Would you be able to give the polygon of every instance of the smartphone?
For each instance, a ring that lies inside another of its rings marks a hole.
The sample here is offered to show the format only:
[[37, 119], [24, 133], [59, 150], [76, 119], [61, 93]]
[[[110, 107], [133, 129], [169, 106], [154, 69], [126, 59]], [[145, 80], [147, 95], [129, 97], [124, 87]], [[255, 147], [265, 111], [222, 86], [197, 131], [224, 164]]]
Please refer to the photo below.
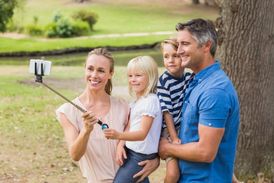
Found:
[[[43, 75], [48, 75], [50, 74], [51, 66], [51, 61], [42, 60], [38, 59], [30, 59], [29, 70], [30, 73], [41, 75], [43, 70]], [[35, 69], [36, 70], [36, 74], [35, 71]], [[35, 68], [36, 66], [36, 69]]]

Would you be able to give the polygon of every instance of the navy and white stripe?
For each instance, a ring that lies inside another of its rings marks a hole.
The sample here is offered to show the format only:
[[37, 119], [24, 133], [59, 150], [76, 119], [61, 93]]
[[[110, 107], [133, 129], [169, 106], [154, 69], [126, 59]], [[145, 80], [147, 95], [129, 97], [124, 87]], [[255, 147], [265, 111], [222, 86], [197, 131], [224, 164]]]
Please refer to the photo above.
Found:
[[[162, 112], [167, 111], [172, 115], [174, 122], [175, 126], [180, 124], [181, 118], [181, 111], [186, 89], [187, 89], [189, 81], [191, 77], [191, 73], [188, 72], [184, 74], [181, 78], [176, 78], [174, 77], [166, 71], [160, 76], [157, 86], [157, 94], [159, 98]], [[164, 129], [166, 126], [165, 122], [164, 121], [163, 125]]]

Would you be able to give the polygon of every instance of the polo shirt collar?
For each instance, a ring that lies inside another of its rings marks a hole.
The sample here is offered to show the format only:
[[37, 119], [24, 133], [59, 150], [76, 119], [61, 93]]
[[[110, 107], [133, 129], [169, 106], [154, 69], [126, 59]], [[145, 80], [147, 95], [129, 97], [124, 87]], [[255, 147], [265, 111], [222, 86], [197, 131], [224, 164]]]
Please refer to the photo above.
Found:
[[216, 60], [215, 63], [205, 68], [196, 74], [195, 75], [193, 79], [194, 81], [199, 82], [200, 82], [208, 77], [214, 72], [221, 69], [221, 65], [219, 61]]

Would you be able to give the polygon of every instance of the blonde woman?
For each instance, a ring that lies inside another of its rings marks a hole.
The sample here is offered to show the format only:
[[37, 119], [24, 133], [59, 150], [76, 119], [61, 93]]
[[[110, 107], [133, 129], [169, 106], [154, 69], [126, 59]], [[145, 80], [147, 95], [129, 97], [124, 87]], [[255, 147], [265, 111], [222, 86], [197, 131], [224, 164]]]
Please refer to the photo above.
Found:
[[[124, 101], [111, 96], [112, 85], [111, 81], [114, 71], [114, 61], [112, 55], [105, 49], [99, 48], [90, 52], [86, 60], [84, 71], [85, 75], [86, 87], [82, 94], [74, 99], [73, 102], [89, 112], [83, 114], [77, 109], [69, 103], [65, 103], [56, 110], [57, 117], [64, 131], [65, 138], [67, 142], [69, 153], [72, 159], [79, 162], [80, 169], [84, 177], [86, 177], [88, 183], [112, 183], [115, 175], [119, 167], [115, 162], [116, 158], [117, 140], [107, 140], [100, 126], [96, 124], [99, 119], [110, 127], [118, 131], [123, 131], [128, 122], [129, 107], [127, 103]], [[158, 165], [160, 160], [156, 159], [151, 161], [141, 162], [145, 165], [143, 171], [138, 173], [141, 174], [141, 178], [151, 173]]]

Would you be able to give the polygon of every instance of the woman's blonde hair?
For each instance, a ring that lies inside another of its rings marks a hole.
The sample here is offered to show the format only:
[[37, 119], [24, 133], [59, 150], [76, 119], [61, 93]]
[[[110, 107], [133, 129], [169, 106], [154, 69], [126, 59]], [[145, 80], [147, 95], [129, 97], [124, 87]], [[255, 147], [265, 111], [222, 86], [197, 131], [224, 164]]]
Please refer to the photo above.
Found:
[[[94, 55], [103, 56], [109, 60], [110, 64], [110, 73], [114, 72], [114, 59], [112, 55], [107, 49], [103, 48], [97, 48], [89, 52], [86, 60], [92, 55]], [[112, 83], [111, 79], [109, 79], [105, 87], [105, 90], [107, 94], [111, 95], [112, 87]]]
[[[139, 56], [130, 60], [127, 66], [127, 70], [128, 72], [132, 70], [138, 70], [142, 72], [148, 76], [148, 85], [143, 94], [144, 97], [150, 93], [156, 93], [158, 78], [158, 67], [156, 63], [152, 57], [148, 56]], [[131, 86], [129, 84], [129, 93], [132, 95], [134, 95], [133, 91]]]
[[168, 44], [172, 46], [174, 49], [175, 50], [177, 51], [178, 47], [178, 43], [176, 39], [174, 38], [170, 38], [172, 39], [166, 39], [162, 42], [161, 43], [161, 51], [163, 52], [164, 45]]

